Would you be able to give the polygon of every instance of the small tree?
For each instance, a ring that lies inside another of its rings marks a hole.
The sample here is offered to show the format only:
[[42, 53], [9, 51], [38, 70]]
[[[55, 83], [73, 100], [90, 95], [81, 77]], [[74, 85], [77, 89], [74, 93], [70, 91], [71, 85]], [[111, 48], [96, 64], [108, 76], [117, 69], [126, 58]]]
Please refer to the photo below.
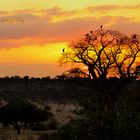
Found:
[[17, 132], [17, 134], [20, 134], [22, 128], [28, 125], [32, 125], [34, 123], [43, 121], [48, 120], [48, 118], [52, 116], [52, 114], [48, 111], [50, 110], [44, 109], [39, 109], [34, 105], [33, 105], [27, 101], [21, 100], [13, 100], [6, 105], [0, 108], [0, 123], [1, 121], [4, 125], [9, 126], [7, 125], [12, 125]]
[[60, 74], [59, 77], [57, 76], [58, 78], [61, 77], [63, 77], [65, 79], [72, 79], [85, 78], [89, 78], [89, 75], [85, 72], [83, 71], [79, 68], [72, 68], [68, 70], [63, 72], [61, 76]]

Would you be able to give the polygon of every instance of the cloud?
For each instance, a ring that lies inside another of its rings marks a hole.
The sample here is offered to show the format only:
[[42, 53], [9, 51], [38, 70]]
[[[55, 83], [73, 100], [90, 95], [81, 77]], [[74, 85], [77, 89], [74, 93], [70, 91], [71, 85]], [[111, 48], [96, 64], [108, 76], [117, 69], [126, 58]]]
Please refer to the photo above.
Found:
[[3, 49], [1, 48], [6, 49], [7, 49], [23, 46], [27, 46], [25, 45], [30, 46], [36, 45], [43, 46], [45, 43], [46, 45], [46, 39], [42, 38], [33, 38], [29, 37], [31, 38], [26, 38], [12, 39], [8, 39], [0, 40], [0, 48]]
[[[36, 18], [22, 24], [12, 24], [14, 25], [9, 24], [5, 24], [0, 27], [0, 44], [1, 48], [4, 47], [17, 47], [25, 45], [32, 45], [37, 44], [41, 46], [41, 45], [53, 42], [68, 42], [76, 39], [81, 36], [85, 33], [91, 30], [95, 30], [96, 29], [102, 24], [107, 27], [113, 28], [114, 27], [118, 27], [118, 30], [123, 31], [131, 31], [136, 32], [140, 31], [136, 28], [140, 23], [140, 22], [134, 22], [134, 18], [121, 17], [103, 16], [105, 17], [101, 17], [97, 18], [98, 17], [80, 18], [74, 19], [58, 22], [60, 23], [51, 23], [51, 22], [44, 19], [37, 20]], [[124, 27], [121, 26], [124, 25]]]
[[[54, 7], [50, 9], [35, 10], [37, 9], [28, 9], [15, 11], [7, 13], [5, 13], [7, 18], [12, 18], [19, 17], [25, 20], [25, 22], [23, 23], [18, 23], [18, 22], [11, 24], [6, 22], [4, 23], [0, 23], [0, 48], [7, 48], [18, 47], [26, 45], [38, 45], [42, 46], [43, 44], [61, 42], [69, 42], [76, 39], [91, 30], [95, 30], [96, 29], [103, 23], [104, 27], [115, 29], [126, 32], [134, 32], [139, 33], [138, 26], [140, 25], [140, 21], [134, 17], [115, 16], [111, 16], [107, 15], [97, 17], [96, 15], [88, 16], [68, 18], [71, 17], [77, 14], [79, 10], [71, 11], [65, 11], [58, 7]], [[140, 8], [140, 5], [130, 6], [121, 6], [110, 5], [106, 6], [98, 6], [85, 8], [91, 12], [91, 10], [109, 10], [123, 8]], [[56, 17], [60, 17], [59, 16], [65, 17], [65, 20], [61, 20], [56, 22], [52, 22], [52, 18]]]
[[111, 28], [114, 30], [118, 30], [124, 33], [129, 34], [135, 34], [135, 33], [140, 35], [139, 26], [140, 28], [140, 22], [136, 21], [138, 22], [134, 22], [133, 21], [129, 22], [125, 22], [119, 23], [121, 22], [113, 23], [115, 24], [111, 25], [110, 29]]
[[128, 10], [132, 9], [137, 10], [135, 9], [140, 9], [140, 4], [136, 5], [106, 5], [94, 6], [86, 8], [84, 9], [87, 10], [89, 12], [98, 12], [105, 11], [103, 12], [107, 11], [105, 12], [109, 11], [108, 12], [112, 10], [117, 10], [124, 9], [124, 10], [128, 9]]
[[114, 10], [121, 10], [119, 9], [128, 10], [134, 10], [139, 9], [140, 11], [140, 4], [136, 4], [138, 5], [104, 5], [90, 6], [82, 9], [68, 10], [67, 11], [62, 9], [62, 8], [56, 6], [48, 9], [34, 9], [36, 8], [19, 10], [11, 11], [2, 11], [1, 9], [0, 14], [1, 15], [8, 16], [20, 14], [18, 15], [27, 15], [25, 14], [33, 15], [31, 14], [35, 15], [39, 15], [38, 14], [49, 17], [58, 16], [73, 16], [80, 13], [81, 12], [85, 11], [86, 12], [90, 14], [93, 12], [97, 12], [108, 11], [108, 12]]
[[7, 16], [5, 17], [9, 16], [7, 17], [16, 16], [21, 16], [21, 17], [23, 16], [27, 18], [30, 17], [28, 18], [38, 17], [36, 16], [40, 17], [44, 17], [50, 19], [48, 20], [52, 20], [53, 17], [59, 17], [57, 16], [62, 17], [67, 17], [75, 15], [80, 12], [79, 11], [79, 10], [66, 11], [58, 7], [53, 7], [49, 9], [39, 9], [41, 10], [33, 9], [25, 9], [21, 10], [9, 11], [0, 11], [0, 16], [5, 16], [3, 17]]
[[41, 18], [38, 21], [36, 18], [33, 20], [31, 20], [22, 24], [2, 24], [0, 27], [0, 44], [1, 48], [4, 47], [17, 47], [22, 45], [33, 44], [39, 44], [55, 42], [65, 42], [70, 41], [76, 38], [82, 34], [82, 33], [86, 32], [96, 26], [101, 24], [102, 23], [109, 23], [109, 22], [111, 19], [111, 17], [107, 16], [109, 17], [103, 17], [98, 19], [94, 17], [90, 18], [81, 18], [64, 21], [57, 23], [52, 23]]
[[70, 16], [77, 13], [77, 10], [69, 11], [63, 11], [61, 8], [57, 7], [53, 7], [53, 8], [45, 10], [45, 9], [39, 11], [42, 12], [50, 16]]

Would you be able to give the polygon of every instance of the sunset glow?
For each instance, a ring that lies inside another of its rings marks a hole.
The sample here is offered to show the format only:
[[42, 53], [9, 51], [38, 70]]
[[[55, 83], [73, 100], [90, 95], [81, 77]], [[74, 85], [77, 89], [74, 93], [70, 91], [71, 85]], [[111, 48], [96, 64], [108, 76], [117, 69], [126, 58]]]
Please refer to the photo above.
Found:
[[59, 74], [65, 70], [65, 67], [59, 67], [58, 60], [62, 53], [62, 49], [67, 47], [70, 42], [78, 38], [91, 30], [95, 30], [102, 25], [107, 29], [119, 30], [121, 32], [130, 34], [135, 33], [140, 34], [140, 2], [137, 0], [107, 0], [109, 1], [101, 0], [103, 1], [95, 0], [67, 0], [69, 1], [63, 0], [23, 0], [22, 2], [17, 0], [10, 1], [6, 0], [4, 1], [0, 1], [0, 68], [0, 76], [22, 75], [36, 76], [40, 77], [49, 75], [52, 76]]

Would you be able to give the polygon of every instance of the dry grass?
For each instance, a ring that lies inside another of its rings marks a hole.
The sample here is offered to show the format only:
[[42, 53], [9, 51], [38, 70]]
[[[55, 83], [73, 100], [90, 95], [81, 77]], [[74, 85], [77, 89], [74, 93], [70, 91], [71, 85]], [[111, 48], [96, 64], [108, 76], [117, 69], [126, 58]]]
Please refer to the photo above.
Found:
[[79, 106], [74, 104], [60, 104], [51, 102], [47, 104], [51, 107], [52, 114], [53, 113], [54, 114], [57, 121], [61, 124], [62, 124], [66, 123], [73, 118], [77, 117], [72, 111], [79, 108]]

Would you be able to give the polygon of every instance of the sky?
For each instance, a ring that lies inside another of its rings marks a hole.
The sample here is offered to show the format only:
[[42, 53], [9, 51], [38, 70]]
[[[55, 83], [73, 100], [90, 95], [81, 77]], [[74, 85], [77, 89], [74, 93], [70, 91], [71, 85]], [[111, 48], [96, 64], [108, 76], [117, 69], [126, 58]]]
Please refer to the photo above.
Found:
[[123, 33], [130, 34], [135, 33], [140, 34], [140, 2], [137, 0], [100, 0], [21, 0], [11, 0], [13, 1], [5, 0], [1, 0], [0, 3], [0, 77], [17, 75], [22, 76], [28, 75], [32, 77], [40, 77], [51, 76], [53, 77], [60, 74], [68, 68], [68, 66], [60, 67], [58, 61], [62, 53], [62, 49], [67, 47], [70, 43], [91, 30], [95, 30], [102, 26], [107, 29], [118, 30]]

